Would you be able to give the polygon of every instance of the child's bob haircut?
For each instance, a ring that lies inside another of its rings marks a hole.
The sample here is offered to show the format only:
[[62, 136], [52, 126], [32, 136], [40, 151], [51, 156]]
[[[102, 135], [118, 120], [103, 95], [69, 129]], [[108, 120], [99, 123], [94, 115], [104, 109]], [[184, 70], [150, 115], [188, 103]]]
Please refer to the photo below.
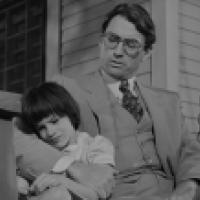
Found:
[[51, 115], [56, 115], [60, 117], [62, 117], [67, 116], [71, 122], [73, 127], [77, 130], [80, 124], [80, 112], [78, 104], [76, 102], [70, 94], [65, 88], [58, 84], [53, 82], [45, 82], [38, 86], [32, 88], [25, 93], [21, 100], [22, 106], [22, 111], [21, 116], [23, 121], [31, 128], [37, 133], [37, 126], [40, 121], [45, 118]]

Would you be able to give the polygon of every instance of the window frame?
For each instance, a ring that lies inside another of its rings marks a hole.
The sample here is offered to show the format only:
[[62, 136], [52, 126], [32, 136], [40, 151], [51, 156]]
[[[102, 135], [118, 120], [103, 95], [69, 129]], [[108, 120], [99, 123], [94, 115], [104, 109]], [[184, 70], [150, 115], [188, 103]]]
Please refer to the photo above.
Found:
[[[0, 119], [9, 120], [11, 120], [13, 116], [17, 115], [20, 112], [21, 108], [20, 104], [21, 94], [14, 92], [7, 91], [3, 90], [0, 90]], [[44, 58], [41, 62], [45, 65], [44, 66], [42, 70], [42, 79], [45, 80], [46, 74], [46, 66], [45, 61], [46, 63], [46, 58]], [[44, 42], [44, 47], [41, 48], [43, 49], [42, 53], [44, 56], [45, 57], [46, 55], [46, 41], [47, 43], [46, 39]], [[46, 12], [47, 10], [48, 0], [46, 2], [45, 14], [47, 14]], [[5, 6], [9, 6], [11, 2], [5, 2], [7, 3], [3, 4]], [[44, 33], [42, 37], [44, 37], [45, 36], [46, 32], [46, 28], [45, 27]], [[47, 18], [44, 20], [48, 21]], [[42, 38], [44, 39], [46, 38]], [[47, 24], [46, 25], [47, 27]]]

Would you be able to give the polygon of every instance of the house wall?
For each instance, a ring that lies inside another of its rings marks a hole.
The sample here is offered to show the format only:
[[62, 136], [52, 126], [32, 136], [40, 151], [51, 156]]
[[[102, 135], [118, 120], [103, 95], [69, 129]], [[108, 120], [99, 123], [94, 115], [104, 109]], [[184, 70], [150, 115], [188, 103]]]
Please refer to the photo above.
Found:
[[183, 113], [186, 118], [186, 121], [188, 125], [190, 130], [197, 131], [199, 128], [197, 121], [197, 117], [200, 112], [199, 106], [200, 86], [200, 0], [180, 0], [179, 13], [179, 28], [180, 38], [179, 42], [180, 48], [180, 58], [179, 81], [179, 92], [181, 97]]
[[[98, 41], [100, 40], [101, 26], [104, 19], [105, 14], [115, 5], [120, 2], [126, 2], [128, 1], [110, 0], [90, 0], [78, 1], [62, 0], [61, 11], [61, 50], [61, 67], [62, 73], [68, 76], [75, 76], [81, 73], [86, 73], [89, 71], [95, 70], [99, 65], [98, 57], [99, 55]], [[143, 65], [140, 69], [139, 74], [140, 79], [146, 84], [149, 85], [151, 84], [151, 59], [147, 59]], [[149, 0], [144, 1], [134, 1], [140, 3], [144, 5], [151, 13], [151, 5]]]

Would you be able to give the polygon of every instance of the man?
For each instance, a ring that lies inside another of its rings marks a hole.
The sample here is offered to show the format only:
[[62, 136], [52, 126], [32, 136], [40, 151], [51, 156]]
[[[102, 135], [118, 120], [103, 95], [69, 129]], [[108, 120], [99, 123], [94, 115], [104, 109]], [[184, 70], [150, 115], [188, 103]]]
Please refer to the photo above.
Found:
[[[151, 199], [166, 200], [190, 200], [196, 197], [197, 183], [200, 178], [200, 144], [195, 140], [191, 138], [182, 121], [178, 96], [174, 93], [142, 86], [137, 80], [136, 74], [141, 62], [148, 57], [155, 40], [155, 30], [154, 25], [149, 15], [141, 6], [134, 4], [130, 5], [126, 4], [120, 4], [113, 9], [108, 15], [102, 27], [102, 36], [99, 43], [100, 49], [100, 57], [101, 65], [99, 70], [79, 77], [75, 82], [59, 75], [55, 80], [66, 87], [78, 102], [80, 106], [82, 114], [82, 128], [91, 133], [96, 133], [101, 134], [109, 138], [115, 146], [116, 152], [116, 165], [119, 172], [116, 176], [116, 186], [113, 191], [112, 200], [138, 199], [147, 200]], [[22, 149], [20, 145], [25, 138], [22, 134], [18, 134], [16, 141], [17, 154], [22, 154], [22, 165], [34, 161], [41, 166], [41, 158], [27, 153], [28, 139], [27, 137]], [[49, 151], [56, 151], [44, 146], [44, 144], [40, 144], [41, 151], [40, 156], [47, 156]], [[59, 157], [58, 152], [54, 152], [55, 156], [48, 164], [50, 169]], [[103, 181], [97, 187], [106, 187], [106, 180], [104, 174], [98, 178]], [[37, 150], [31, 147], [31, 151]]]

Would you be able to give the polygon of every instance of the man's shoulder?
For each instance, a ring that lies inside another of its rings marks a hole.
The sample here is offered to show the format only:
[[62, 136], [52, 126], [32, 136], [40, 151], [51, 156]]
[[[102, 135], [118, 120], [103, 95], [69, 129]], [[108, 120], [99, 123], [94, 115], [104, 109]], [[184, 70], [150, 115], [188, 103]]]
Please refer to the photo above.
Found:
[[67, 75], [59, 74], [55, 74], [51, 79], [50, 81], [54, 81], [58, 83], [67, 82], [73, 82], [71, 83], [75, 82], [75, 79], [71, 77], [65, 76]]
[[165, 94], [165, 95], [174, 96], [178, 97], [179, 96], [178, 92], [177, 92], [170, 90], [162, 88], [155, 87], [142, 84], [141, 83], [141, 87], [146, 88], [146, 89], [156, 93]]
[[70, 77], [65, 76], [67, 75], [57, 74], [59, 75], [56, 75], [50, 80], [53, 81], [59, 84], [65, 88], [77, 101], [83, 101], [84, 97], [85, 97], [85, 93], [78, 80]]
[[58, 75], [54, 75], [51, 79], [51, 81], [55, 82], [61, 85], [66, 88], [66, 89], [70, 91], [73, 90], [80, 90], [80, 85], [78, 79], [77, 79], [70, 77], [67, 76], [62, 74], [56, 74]]

